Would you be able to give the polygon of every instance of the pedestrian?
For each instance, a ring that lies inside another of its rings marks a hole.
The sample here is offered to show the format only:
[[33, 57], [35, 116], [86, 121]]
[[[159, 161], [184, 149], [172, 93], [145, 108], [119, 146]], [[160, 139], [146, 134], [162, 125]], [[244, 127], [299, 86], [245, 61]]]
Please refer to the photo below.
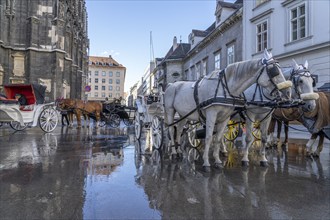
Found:
[[68, 126], [70, 124], [69, 121], [68, 114], [68, 110], [65, 110], [61, 109], [61, 113], [60, 111], [62, 118], [61, 116], [62, 126], [65, 126], [64, 119], [66, 120]]

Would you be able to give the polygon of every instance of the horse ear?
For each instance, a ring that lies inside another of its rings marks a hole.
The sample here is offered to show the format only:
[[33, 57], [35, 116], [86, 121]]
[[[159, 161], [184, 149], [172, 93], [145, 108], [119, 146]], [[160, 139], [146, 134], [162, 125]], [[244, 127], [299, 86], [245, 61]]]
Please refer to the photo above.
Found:
[[293, 58], [292, 60], [293, 62], [293, 66], [295, 70], [299, 69], [299, 65], [297, 63]]
[[308, 61], [306, 59], [304, 66], [305, 69], [308, 69]]
[[268, 49], [265, 49], [264, 52], [264, 57], [266, 60], [270, 60], [272, 58], [272, 54], [271, 53], [266, 50]]

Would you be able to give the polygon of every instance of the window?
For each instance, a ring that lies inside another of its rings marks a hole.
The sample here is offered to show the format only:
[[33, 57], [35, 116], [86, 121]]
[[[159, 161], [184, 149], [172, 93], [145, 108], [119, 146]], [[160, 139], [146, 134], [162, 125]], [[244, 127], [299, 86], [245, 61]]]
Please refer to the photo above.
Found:
[[257, 52], [264, 51], [264, 49], [268, 48], [268, 32], [267, 21], [264, 21], [256, 26], [257, 30]]
[[110, 93], [109, 95], [110, 99], [112, 97], [112, 93]]
[[96, 84], [94, 87], [95, 90], [98, 90], [98, 86]]
[[290, 26], [291, 32], [291, 41], [293, 41], [306, 37], [306, 15], [305, 4], [302, 4], [292, 9], [290, 14], [291, 16], [291, 28]]
[[205, 76], [207, 73], [207, 58], [205, 58], [202, 62], [202, 76]]
[[116, 91], [120, 91], [120, 86], [116, 86]]
[[102, 83], [105, 83], [106, 81], [106, 79], [102, 79]]
[[119, 77], [120, 77], [120, 72], [116, 72], [116, 76]]
[[109, 84], [112, 84], [113, 82], [113, 80], [111, 79], [109, 79]]
[[120, 84], [120, 79], [116, 79], [116, 84]]
[[102, 71], [102, 76], [106, 76], [106, 72], [104, 71]]
[[91, 78], [89, 78], [89, 83], [91, 83]]
[[105, 93], [102, 93], [102, 97], [105, 97]]
[[105, 86], [102, 86], [102, 90], [105, 91]]
[[235, 56], [234, 49], [234, 45], [230, 45], [229, 47], [228, 45], [227, 52], [227, 65], [228, 65], [235, 62], [235, 58], [234, 54]]
[[97, 71], [95, 71], [95, 76], [98, 76], [99, 74], [99, 72]]
[[109, 77], [112, 77], [113, 76], [113, 72], [111, 70], [109, 73]]
[[98, 97], [98, 93], [96, 91], [94, 94], [94, 97]]
[[120, 94], [118, 93], [116, 93], [116, 97], [119, 98], [120, 96]]
[[196, 79], [199, 79], [201, 76], [201, 64], [199, 61], [196, 65]]
[[109, 86], [109, 91], [112, 91], [113, 89], [113, 87], [111, 86]]
[[214, 55], [215, 69], [217, 70], [218, 69], [219, 71], [220, 67], [220, 51], [218, 52]]
[[98, 83], [98, 78], [95, 78], [95, 83]]

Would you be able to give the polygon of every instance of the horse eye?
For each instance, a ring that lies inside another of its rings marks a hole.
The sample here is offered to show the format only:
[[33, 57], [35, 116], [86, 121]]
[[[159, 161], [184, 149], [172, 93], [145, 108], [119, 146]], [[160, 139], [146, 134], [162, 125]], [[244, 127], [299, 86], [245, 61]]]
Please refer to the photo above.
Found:
[[300, 79], [299, 82], [300, 83], [302, 84], [303, 82], [304, 81]]

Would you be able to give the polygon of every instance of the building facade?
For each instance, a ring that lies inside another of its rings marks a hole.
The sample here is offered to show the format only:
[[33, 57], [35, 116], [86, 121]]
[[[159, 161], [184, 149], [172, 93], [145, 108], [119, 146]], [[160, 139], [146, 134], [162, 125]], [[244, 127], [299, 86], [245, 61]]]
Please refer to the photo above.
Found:
[[86, 91], [85, 96], [88, 100], [102, 100], [102, 101], [106, 99], [111, 100], [114, 98], [124, 98], [124, 86], [126, 74], [126, 68], [121, 64], [120, 64], [111, 57], [112, 56], [106, 57], [89, 56], [89, 61], [88, 84], [90, 88], [90, 91]]
[[26, 1], [8, 0], [0, 0], [0, 91], [5, 84], [28, 83], [38, 83], [43, 84], [47, 87], [46, 94], [46, 100], [52, 101], [59, 97], [72, 98], [81, 98], [84, 94], [84, 88], [86, 84], [86, 78], [88, 67], [88, 54], [89, 42], [87, 32], [87, 16], [85, 0], [73, 0]]
[[244, 1], [243, 11], [244, 9], [244, 22], [243, 26], [244, 30], [244, 48], [243, 59], [250, 59], [262, 56], [262, 51], [266, 48], [271, 51], [274, 57], [280, 62], [281, 66], [290, 66], [293, 58], [298, 63], [302, 64], [307, 60], [309, 64], [309, 69], [311, 73], [318, 76], [316, 88], [330, 82], [330, 78], [329, 74], [330, 70], [330, 19], [329, 15], [330, 1], [314, 0], [284, 0], [280, 1], [270, 0], [255, 0], [251, 1]]
[[178, 43], [176, 37], [174, 37], [172, 46], [164, 58], [157, 66], [155, 70], [158, 83], [162, 84], [164, 89], [168, 83], [184, 80], [185, 81], [195, 81], [216, 69], [223, 69], [229, 64], [240, 61], [242, 60], [243, 30], [242, 21], [243, 9], [241, 0], [231, 3], [218, 0], [216, 1], [215, 22], [210, 25], [206, 30], [192, 30], [188, 37], [189, 43]]

